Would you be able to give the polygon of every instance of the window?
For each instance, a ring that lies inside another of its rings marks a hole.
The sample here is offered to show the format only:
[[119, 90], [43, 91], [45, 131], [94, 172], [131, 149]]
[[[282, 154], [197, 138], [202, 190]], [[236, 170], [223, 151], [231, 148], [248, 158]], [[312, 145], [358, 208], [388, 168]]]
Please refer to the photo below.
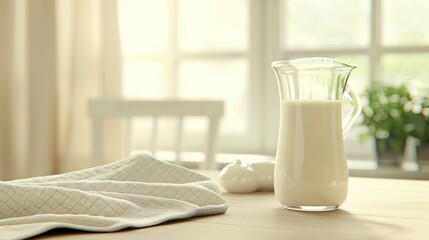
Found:
[[[124, 58], [124, 97], [162, 98], [167, 97], [224, 99], [226, 104], [226, 112], [221, 126], [220, 151], [227, 152], [259, 153], [274, 155], [277, 142], [278, 116], [278, 94], [273, 72], [270, 67], [271, 61], [312, 56], [321, 56], [337, 58], [359, 66], [352, 74], [350, 82], [359, 93], [372, 81], [382, 81], [394, 84], [405, 81], [413, 81], [429, 87], [429, 34], [425, 25], [429, 17], [429, 2], [425, 0], [357, 0], [353, 1], [333, 0], [273, 0], [269, 1], [251, 0], [120, 0], [119, 4], [121, 29]], [[349, 149], [351, 156], [357, 156], [368, 149], [357, 142], [357, 132], [363, 131], [357, 127], [349, 136], [346, 144], [354, 146]]]
[[[251, 139], [256, 130], [252, 115], [257, 115], [258, 109], [251, 106], [251, 90], [254, 86], [251, 81], [250, 21], [250, 0], [162, 0], [158, 1], [142, 0], [119, 1], [121, 31], [124, 56], [124, 76], [123, 93], [124, 97], [167, 98], [177, 97], [189, 99], [220, 99], [225, 101], [225, 113], [221, 126], [221, 149], [245, 151], [256, 147], [256, 142], [248, 141], [244, 144], [238, 144], [246, 139]], [[198, 124], [195, 119], [190, 119], [187, 124], [198, 139]], [[252, 98], [259, 98], [253, 94]]]

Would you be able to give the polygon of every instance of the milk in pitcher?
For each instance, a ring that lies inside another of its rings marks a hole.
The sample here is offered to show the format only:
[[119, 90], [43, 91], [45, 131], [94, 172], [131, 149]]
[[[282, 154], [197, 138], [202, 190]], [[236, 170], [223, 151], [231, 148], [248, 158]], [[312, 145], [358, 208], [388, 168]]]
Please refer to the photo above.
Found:
[[342, 100], [321, 100], [316, 101], [308, 100], [304, 101], [282, 100], [280, 113], [283, 120], [280, 124], [279, 135], [279, 145], [277, 149], [275, 172], [275, 196], [284, 207], [297, 210], [301, 208], [310, 207], [316, 208], [320, 206], [327, 210], [335, 209], [345, 201], [347, 195], [348, 177], [347, 163], [343, 143], [342, 114]]

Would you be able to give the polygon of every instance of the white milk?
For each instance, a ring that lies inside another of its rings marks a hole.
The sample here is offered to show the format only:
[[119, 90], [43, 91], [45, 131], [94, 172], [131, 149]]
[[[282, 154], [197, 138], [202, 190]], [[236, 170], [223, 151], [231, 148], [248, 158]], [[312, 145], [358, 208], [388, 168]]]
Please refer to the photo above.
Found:
[[303, 206], [322, 206], [337, 207], [345, 201], [347, 193], [348, 181], [348, 171], [343, 142], [341, 101], [281, 101], [281, 119], [275, 169], [275, 180], [274, 185], [276, 198], [283, 206], [291, 208]]

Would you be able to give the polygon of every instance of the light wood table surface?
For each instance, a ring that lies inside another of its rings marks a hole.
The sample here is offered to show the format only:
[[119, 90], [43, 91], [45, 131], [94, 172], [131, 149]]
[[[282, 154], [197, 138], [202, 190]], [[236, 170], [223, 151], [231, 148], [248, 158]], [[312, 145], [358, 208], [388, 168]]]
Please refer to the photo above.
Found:
[[[265, 192], [260, 192], [248, 194], [232, 194], [224, 192], [223, 195], [229, 204], [229, 209], [225, 214], [174, 221], [151, 227], [139, 229], [131, 229], [110, 233], [88, 233], [69, 230], [58, 230], [38, 237], [37, 239], [86, 239], [90, 240], [103, 239], [148, 239], [152, 240], [163, 239], [203, 240], [210, 239], [259, 239], [263, 240], [282, 239], [429, 239], [429, 181], [413, 180], [369, 178], [360, 178], [352, 177], [349, 181], [349, 193], [346, 201], [337, 211], [313, 213], [292, 211], [283, 209], [275, 198], [273, 193]], [[217, 180], [217, 172], [203, 172]]]

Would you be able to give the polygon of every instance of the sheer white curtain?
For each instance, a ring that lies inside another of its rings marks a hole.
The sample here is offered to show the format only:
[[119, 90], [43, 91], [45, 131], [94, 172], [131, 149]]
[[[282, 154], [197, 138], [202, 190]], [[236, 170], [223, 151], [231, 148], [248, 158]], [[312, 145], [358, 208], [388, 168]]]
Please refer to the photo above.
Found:
[[[0, 5], [0, 179], [4, 180], [69, 171], [91, 166], [92, 145], [91, 126], [87, 108], [89, 99], [102, 96], [119, 96], [121, 92], [121, 58], [116, 0], [1, 0]], [[121, 158], [121, 125], [117, 122], [110, 122], [106, 129], [106, 145], [105, 162]]]

